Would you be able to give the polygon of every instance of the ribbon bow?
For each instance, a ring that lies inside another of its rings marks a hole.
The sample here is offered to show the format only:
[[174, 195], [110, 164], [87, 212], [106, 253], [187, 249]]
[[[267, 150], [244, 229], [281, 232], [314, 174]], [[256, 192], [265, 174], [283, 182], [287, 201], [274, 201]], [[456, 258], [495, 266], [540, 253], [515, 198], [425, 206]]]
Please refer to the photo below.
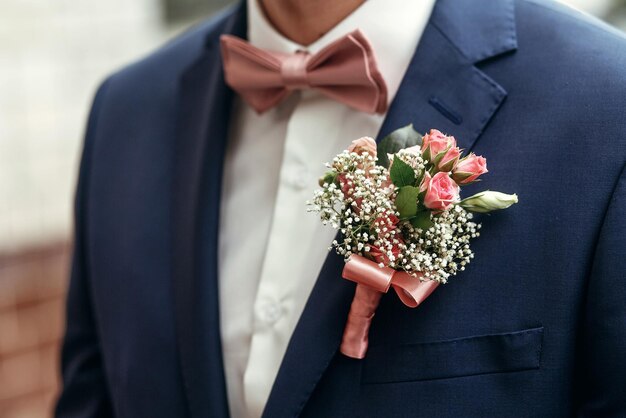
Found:
[[356, 30], [333, 42], [314, 55], [304, 51], [288, 54], [260, 49], [239, 38], [229, 35], [221, 35], [221, 46], [226, 83], [232, 88], [252, 107], [260, 114], [284, 100], [293, 90], [312, 88], [333, 99], [361, 111], [369, 113], [384, 113], [387, 108], [387, 89], [384, 80], [377, 67], [372, 47], [366, 38], [360, 31]]
[[351, 305], [343, 335], [340, 350], [346, 356], [358, 359], [364, 358], [368, 347], [368, 337], [370, 325], [383, 293], [387, 293], [392, 286], [401, 300], [408, 307], [415, 308], [425, 300], [435, 289], [439, 283], [431, 280], [423, 281], [404, 272], [395, 270], [388, 267], [382, 267], [370, 260], [358, 255], [351, 255], [345, 265], [342, 273], [342, 277], [357, 283], [355, 294]]

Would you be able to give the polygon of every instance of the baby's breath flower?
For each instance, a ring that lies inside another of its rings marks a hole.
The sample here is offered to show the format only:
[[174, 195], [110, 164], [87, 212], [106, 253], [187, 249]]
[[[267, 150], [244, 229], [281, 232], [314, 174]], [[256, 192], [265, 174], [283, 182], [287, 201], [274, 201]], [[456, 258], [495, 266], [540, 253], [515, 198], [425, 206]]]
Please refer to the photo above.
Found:
[[[395, 200], [397, 190], [390, 181], [388, 169], [376, 165], [376, 159], [368, 154], [343, 151], [325, 165], [331, 170], [330, 176], [324, 176], [334, 180], [315, 192], [312, 200], [307, 201], [308, 211], [318, 213], [322, 223], [330, 225], [341, 233], [339, 240], [333, 240], [331, 247], [346, 259], [353, 253], [372, 259], [382, 267], [386, 266], [406, 272], [416, 277], [446, 283], [450, 277], [463, 270], [474, 256], [469, 246], [470, 239], [478, 237], [480, 225], [472, 221], [472, 215], [457, 204], [436, 215], [431, 214], [432, 226], [424, 231], [412, 226], [408, 220], [399, 220]], [[402, 151], [395, 155], [409, 165], [421, 176], [426, 165], [421, 155]]]

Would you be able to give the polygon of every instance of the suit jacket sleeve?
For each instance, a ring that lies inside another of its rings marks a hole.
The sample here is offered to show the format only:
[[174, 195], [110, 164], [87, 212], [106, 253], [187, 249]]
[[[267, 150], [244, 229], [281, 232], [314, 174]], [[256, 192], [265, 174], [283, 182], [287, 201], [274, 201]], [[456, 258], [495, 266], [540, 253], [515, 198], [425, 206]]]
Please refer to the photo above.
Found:
[[578, 415], [582, 417], [626, 417], [626, 186], [626, 174], [623, 169], [612, 196], [600, 234], [592, 268], [583, 320], [583, 331], [580, 336], [582, 348], [579, 353], [579, 398], [581, 402]]
[[113, 417], [108, 391], [101, 350], [91, 297], [87, 240], [88, 231], [86, 222], [88, 215], [87, 202], [90, 162], [99, 111], [108, 81], [99, 88], [89, 117], [79, 176], [75, 204], [75, 235], [71, 277], [68, 292], [66, 330], [62, 351], [61, 367], [63, 386], [56, 408], [55, 417], [64, 418]]

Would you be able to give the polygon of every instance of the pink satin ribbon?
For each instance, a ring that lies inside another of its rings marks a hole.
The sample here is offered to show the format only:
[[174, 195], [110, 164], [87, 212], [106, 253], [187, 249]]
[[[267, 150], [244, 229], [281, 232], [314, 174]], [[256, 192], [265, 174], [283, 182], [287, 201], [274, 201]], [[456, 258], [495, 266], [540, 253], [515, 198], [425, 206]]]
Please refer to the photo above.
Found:
[[239, 38], [229, 35], [221, 35], [221, 48], [226, 82], [234, 90], [252, 107], [260, 114], [284, 100], [293, 90], [312, 88], [333, 99], [361, 111], [369, 113], [384, 113], [387, 108], [387, 87], [377, 66], [373, 50], [368, 40], [360, 31], [356, 30], [335, 41], [314, 55], [301, 51], [292, 54], [288, 54], [260, 49]]
[[352, 254], [346, 263], [342, 273], [342, 277], [357, 283], [355, 293], [348, 316], [340, 348], [341, 353], [349, 357], [362, 360], [367, 352], [369, 329], [383, 293], [387, 293], [390, 287], [393, 287], [401, 301], [407, 306], [413, 308], [422, 303], [435, 289], [439, 283], [431, 280], [423, 281], [418, 277], [413, 277], [405, 272], [394, 270], [388, 267], [381, 268], [378, 264], [364, 257]]

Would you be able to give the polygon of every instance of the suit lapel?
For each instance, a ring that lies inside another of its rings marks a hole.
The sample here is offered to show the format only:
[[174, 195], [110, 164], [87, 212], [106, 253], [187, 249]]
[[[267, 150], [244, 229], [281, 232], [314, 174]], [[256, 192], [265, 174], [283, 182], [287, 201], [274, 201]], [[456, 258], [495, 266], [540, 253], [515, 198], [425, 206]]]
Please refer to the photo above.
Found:
[[175, 163], [172, 196], [172, 247], [173, 267], [172, 278], [177, 338], [183, 379], [191, 416], [196, 417], [228, 417], [228, 411], [220, 337], [217, 279], [217, 249], [222, 171], [233, 93], [224, 85], [218, 36], [222, 33], [232, 33], [243, 37], [245, 33], [245, 8], [241, 3], [219, 26], [211, 29], [208, 41], [197, 60], [185, 71], [180, 80]]
[[[456, 136], [460, 147], [470, 150], [506, 97], [506, 91], [474, 65], [478, 62], [514, 50], [516, 46], [513, 1], [471, 0], [456, 2], [452, 0], [438, 0], [434, 10], [398, 92], [389, 110], [378, 139], [397, 128], [412, 122], [417, 130], [423, 133], [432, 127]], [[299, 416], [319, 380], [337, 352], [355, 286], [340, 278], [344, 260], [333, 252], [328, 255], [289, 344], [263, 415], [268, 418]]]
[[516, 49], [513, 1], [470, 0], [460, 3], [449, 0], [439, 0], [422, 37], [381, 130], [381, 134], [386, 134], [411, 122], [417, 131], [423, 133], [432, 128], [455, 136], [461, 148], [470, 150], [506, 97], [506, 91], [486, 74], [476, 67], [476, 63]]

